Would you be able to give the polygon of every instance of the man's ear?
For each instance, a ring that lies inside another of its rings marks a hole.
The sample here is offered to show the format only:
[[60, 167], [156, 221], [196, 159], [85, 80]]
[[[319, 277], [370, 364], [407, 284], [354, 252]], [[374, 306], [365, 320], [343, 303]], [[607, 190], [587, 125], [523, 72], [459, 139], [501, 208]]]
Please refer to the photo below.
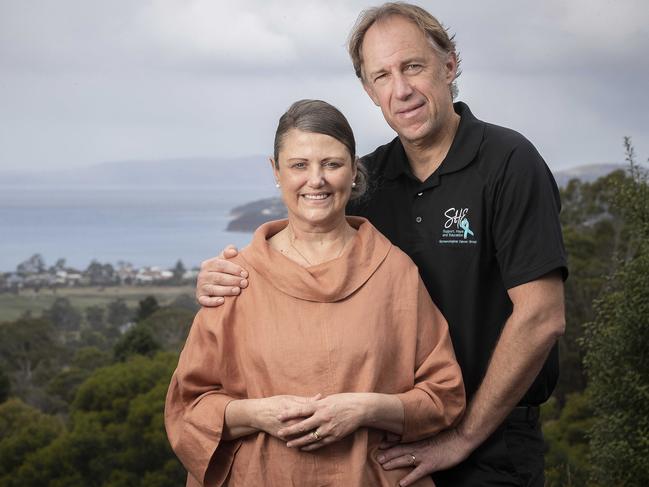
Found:
[[445, 64], [444, 62], [444, 78], [449, 86], [455, 79], [457, 75], [458, 64], [457, 57], [456, 53], [452, 52], [448, 54]]

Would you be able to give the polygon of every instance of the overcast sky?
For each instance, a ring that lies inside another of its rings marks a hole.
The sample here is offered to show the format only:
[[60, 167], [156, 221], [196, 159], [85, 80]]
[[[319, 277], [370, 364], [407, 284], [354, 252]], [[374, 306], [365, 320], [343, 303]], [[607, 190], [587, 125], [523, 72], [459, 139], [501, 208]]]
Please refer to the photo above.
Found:
[[[31, 170], [85, 166], [112, 160], [269, 154], [278, 117], [295, 99], [320, 98], [337, 105], [349, 118], [363, 153], [391, 139], [394, 135], [355, 78], [345, 50], [346, 36], [361, 9], [376, 4], [360, 1], [93, 0], [0, 0], [0, 169]], [[419, 1], [455, 34], [463, 66], [458, 99], [468, 103], [478, 118], [514, 128], [530, 138], [553, 169], [589, 163], [614, 162], [623, 160], [622, 136], [632, 135], [640, 160], [649, 158], [649, 2], [645, 0], [539, 0], [451, 1]]]

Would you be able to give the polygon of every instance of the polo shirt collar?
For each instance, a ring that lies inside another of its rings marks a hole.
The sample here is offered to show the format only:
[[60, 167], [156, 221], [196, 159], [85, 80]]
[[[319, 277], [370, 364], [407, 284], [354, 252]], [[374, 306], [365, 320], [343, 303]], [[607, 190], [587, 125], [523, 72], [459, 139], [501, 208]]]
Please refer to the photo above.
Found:
[[402, 175], [413, 177], [405, 150], [399, 138], [397, 136], [393, 141], [392, 149], [393, 153], [389, 158], [384, 171], [383, 176], [387, 179], [396, 179]]
[[[439, 176], [461, 170], [474, 160], [484, 136], [484, 123], [476, 118], [465, 103], [457, 101], [454, 105], [454, 111], [461, 116], [459, 126], [448, 153], [437, 170], [429, 177], [437, 180]], [[414, 178], [402, 143], [397, 136], [393, 148], [395, 152], [384, 172], [384, 177], [388, 179], [395, 179], [402, 175]]]

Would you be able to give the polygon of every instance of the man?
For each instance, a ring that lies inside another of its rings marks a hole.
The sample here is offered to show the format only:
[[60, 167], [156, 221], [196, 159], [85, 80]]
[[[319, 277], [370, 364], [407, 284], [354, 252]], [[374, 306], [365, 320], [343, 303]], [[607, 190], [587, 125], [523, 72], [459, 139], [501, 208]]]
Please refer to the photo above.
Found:
[[[350, 36], [349, 49], [356, 72], [365, 90], [399, 136], [363, 159], [369, 171], [370, 191], [365, 199], [349, 209], [349, 213], [364, 216], [414, 260], [432, 297], [447, 318], [457, 356], [464, 375], [468, 402], [466, 414], [457, 426], [423, 442], [388, 447], [377, 455], [386, 469], [412, 465], [415, 469], [400, 482], [405, 486], [430, 473], [438, 486], [543, 485], [543, 442], [538, 421], [539, 405], [550, 396], [558, 374], [556, 342], [564, 329], [563, 279], [568, 275], [558, 216], [560, 207], [557, 187], [544, 161], [530, 143], [519, 133], [477, 120], [464, 103], [453, 104], [454, 81], [458, 74], [458, 58], [453, 40], [435, 18], [419, 7], [398, 2], [363, 11]], [[206, 305], [218, 304], [215, 297], [236, 294], [247, 284], [245, 271], [220, 258], [204, 262], [198, 284], [199, 301]]]

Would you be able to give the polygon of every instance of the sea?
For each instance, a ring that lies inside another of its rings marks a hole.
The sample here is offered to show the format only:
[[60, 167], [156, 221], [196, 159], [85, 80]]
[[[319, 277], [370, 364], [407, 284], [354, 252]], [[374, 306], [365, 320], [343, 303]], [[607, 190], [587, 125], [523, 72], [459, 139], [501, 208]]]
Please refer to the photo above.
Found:
[[249, 243], [252, 233], [226, 232], [232, 207], [275, 195], [272, 187], [236, 187], [172, 188], [82, 188], [0, 187], [0, 272], [14, 271], [17, 265], [34, 254], [41, 254], [48, 266], [64, 257], [67, 265], [83, 271], [92, 260], [115, 265], [121, 261], [132, 263], [135, 267], [148, 266], [172, 267], [180, 259], [187, 269], [200, 265], [202, 260], [215, 256], [229, 243], [241, 247]]

